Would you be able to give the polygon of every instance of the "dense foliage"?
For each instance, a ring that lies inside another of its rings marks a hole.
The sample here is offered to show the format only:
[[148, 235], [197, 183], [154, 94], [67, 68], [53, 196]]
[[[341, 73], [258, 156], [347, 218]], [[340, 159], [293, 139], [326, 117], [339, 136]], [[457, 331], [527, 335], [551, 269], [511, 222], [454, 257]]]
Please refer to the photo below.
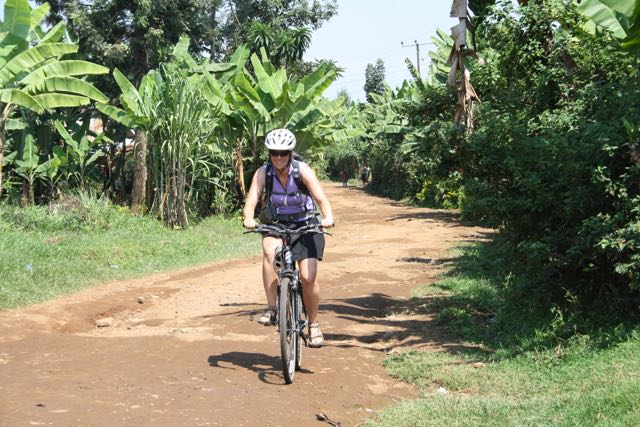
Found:
[[[638, 56], [625, 51], [603, 27], [596, 33], [586, 31], [585, 18], [566, 1], [556, 0], [515, 5], [508, 1], [492, 5], [483, 3], [476, 35], [481, 60], [470, 61], [473, 83], [482, 101], [476, 113], [475, 129], [471, 133], [452, 124], [452, 94], [435, 78], [427, 84], [418, 79], [410, 86], [386, 93], [392, 104], [379, 97], [360, 107], [364, 112], [380, 112], [372, 122], [380, 124], [381, 118], [395, 125], [391, 132], [371, 132], [372, 121], [362, 120], [365, 131], [352, 146], [364, 146], [359, 155], [371, 164], [373, 179], [368, 188], [373, 192], [438, 207], [460, 207], [464, 217], [500, 229], [499, 241], [514, 259], [504, 284], [506, 294], [521, 307], [528, 309], [557, 307], [575, 312], [600, 306], [613, 307], [621, 313], [640, 311], [640, 158], [638, 145], [640, 132], [640, 81]], [[441, 51], [431, 57], [442, 58]]]
[[475, 79], [485, 102], [479, 113], [477, 130], [469, 142], [465, 183], [468, 203], [463, 210], [468, 217], [479, 218], [499, 227], [520, 261], [528, 279], [515, 294], [524, 301], [547, 304], [551, 301], [563, 301], [582, 306], [605, 301], [637, 310], [640, 266], [637, 251], [639, 240], [640, 164], [635, 155], [640, 109], [636, 101], [639, 95], [638, 58], [621, 51], [606, 38], [588, 35], [582, 31], [580, 16], [565, 7], [564, 2], [556, 1], [514, 10], [507, 6], [498, 9], [490, 19], [494, 23], [481, 29], [484, 42], [492, 55], [488, 66], [477, 66]]

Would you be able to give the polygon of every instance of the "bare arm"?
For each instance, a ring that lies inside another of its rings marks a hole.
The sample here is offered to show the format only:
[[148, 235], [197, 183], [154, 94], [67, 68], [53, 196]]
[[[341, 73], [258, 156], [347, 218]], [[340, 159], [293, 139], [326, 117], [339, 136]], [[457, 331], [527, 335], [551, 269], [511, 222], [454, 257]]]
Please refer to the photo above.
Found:
[[334, 224], [334, 218], [331, 205], [320, 183], [312, 169], [306, 163], [301, 163], [300, 170], [303, 183], [305, 184], [311, 195], [318, 205], [324, 217], [321, 222], [323, 227], [332, 227]]
[[251, 229], [255, 228], [257, 224], [254, 218], [255, 209], [259, 201], [259, 199], [265, 185], [265, 168], [261, 166], [254, 174], [249, 191], [246, 198], [243, 210], [243, 227]]

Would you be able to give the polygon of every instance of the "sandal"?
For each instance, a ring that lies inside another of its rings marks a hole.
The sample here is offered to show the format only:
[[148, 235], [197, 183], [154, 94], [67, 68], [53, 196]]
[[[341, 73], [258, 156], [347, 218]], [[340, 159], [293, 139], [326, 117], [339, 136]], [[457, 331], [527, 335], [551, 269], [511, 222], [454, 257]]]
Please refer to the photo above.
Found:
[[308, 346], [312, 348], [321, 348], [324, 343], [324, 338], [319, 326], [318, 322], [309, 324], [309, 335]]
[[263, 325], [266, 326], [274, 325], [276, 322], [276, 307], [272, 306], [268, 306], [260, 316], [257, 321], [258, 323]]

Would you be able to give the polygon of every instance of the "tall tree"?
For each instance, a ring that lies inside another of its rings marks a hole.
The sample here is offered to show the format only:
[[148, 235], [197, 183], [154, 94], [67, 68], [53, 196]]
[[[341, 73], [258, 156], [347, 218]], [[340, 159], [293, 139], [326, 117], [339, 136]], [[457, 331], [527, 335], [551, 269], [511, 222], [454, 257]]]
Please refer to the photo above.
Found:
[[325, 22], [337, 13], [337, 0], [227, 0], [222, 3], [218, 15], [218, 29], [216, 33], [217, 41], [220, 46], [218, 59], [223, 58], [231, 53], [241, 44], [246, 43], [250, 44], [253, 22], [259, 22], [268, 25], [277, 32], [294, 28], [308, 28], [312, 30], [318, 29]]
[[274, 66], [278, 67], [283, 66], [292, 71], [294, 70], [296, 63], [300, 62], [311, 41], [311, 30], [305, 27], [281, 29], [279, 30], [270, 25], [261, 22], [255, 21], [250, 26], [248, 35], [251, 51], [255, 53], [259, 53], [264, 49]]
[[375, 64], [368, 64], [365, 73], [365, 82], [364, 89], [368, 103], [373, 101], [372, 92], [381, 96], [384, 92], [385, 69], [384, 62], [380, 59], [378, 59]]

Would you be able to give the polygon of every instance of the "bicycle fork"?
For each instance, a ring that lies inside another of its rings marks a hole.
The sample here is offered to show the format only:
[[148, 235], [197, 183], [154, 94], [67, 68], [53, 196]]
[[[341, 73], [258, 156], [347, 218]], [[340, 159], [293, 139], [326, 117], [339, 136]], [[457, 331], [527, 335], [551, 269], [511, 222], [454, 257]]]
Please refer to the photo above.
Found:
[[302, 339], [307, 347], [308, 346], [307, 339], [305, 332], [308, 325], [308, 321], [305, 317], [303, 320], [304, 304], [302, 297], [302, 283], [299, 277], [299, 273], [297, 270], [295, 273], [294, 287], [295, 303], [294, 307], [295, 313], [295, 319], [297, 319], [296, 332]]

